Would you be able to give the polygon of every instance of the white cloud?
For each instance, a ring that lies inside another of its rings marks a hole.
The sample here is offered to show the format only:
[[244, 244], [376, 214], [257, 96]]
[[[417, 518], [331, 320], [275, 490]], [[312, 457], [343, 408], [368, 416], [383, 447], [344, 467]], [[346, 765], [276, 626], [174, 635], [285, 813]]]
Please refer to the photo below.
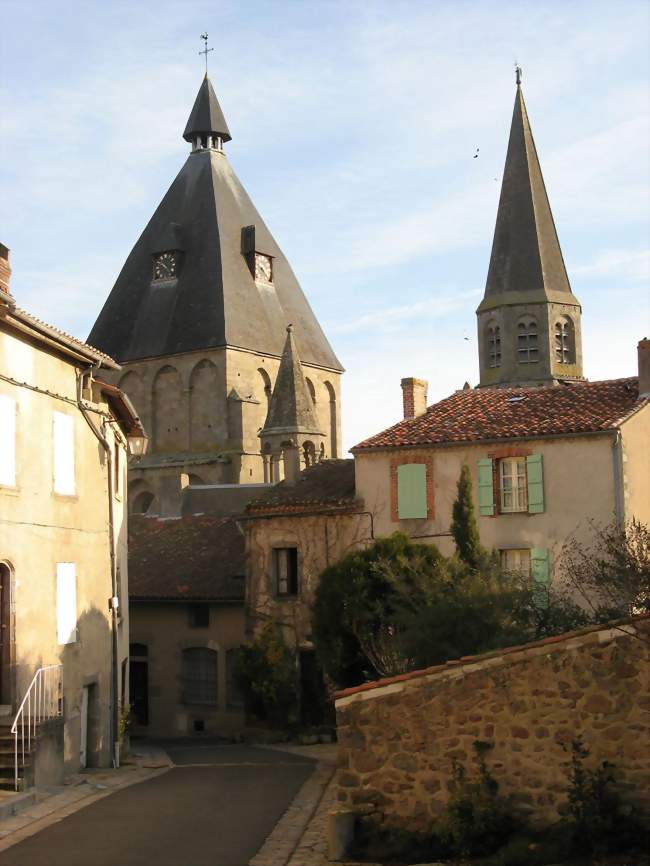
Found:
[[590, 263], [573, 267], [572, 274], [578, 276], [587, 276], [601, 278], [616, 276], [620, 281], [641, 282], [650, 283], [650, 250], [609, 250], [600, 254]]

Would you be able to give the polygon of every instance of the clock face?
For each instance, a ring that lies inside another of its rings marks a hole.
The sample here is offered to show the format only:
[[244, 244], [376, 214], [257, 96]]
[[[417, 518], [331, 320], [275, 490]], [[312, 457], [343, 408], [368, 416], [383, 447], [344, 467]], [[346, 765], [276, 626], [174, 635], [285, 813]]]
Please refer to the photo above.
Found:
[[272, 282], [272, 262], [270, 257], [266, 255], [258, 253], [255, 253], [255, 280], [259, 281]]
[[177, 275], [177, 258], [175, 253], [171, 252], [166, 252], [155, 255], [153, 261], [153, 280], [174, 279]]

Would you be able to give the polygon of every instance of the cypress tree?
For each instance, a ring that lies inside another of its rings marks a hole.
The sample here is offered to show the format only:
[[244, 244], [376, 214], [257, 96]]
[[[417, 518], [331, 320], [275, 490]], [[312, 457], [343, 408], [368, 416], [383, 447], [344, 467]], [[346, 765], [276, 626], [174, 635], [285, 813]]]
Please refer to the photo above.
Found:
[[481, 543], [475, 515], [472, 494], [472, 483], [468, 464], [463, 464], [457, 486], [457, 497], [453, 505], [451, 530], [455, 543], [458, 557], [474, 570], [478, 570], [481, 558], [484, 552]]

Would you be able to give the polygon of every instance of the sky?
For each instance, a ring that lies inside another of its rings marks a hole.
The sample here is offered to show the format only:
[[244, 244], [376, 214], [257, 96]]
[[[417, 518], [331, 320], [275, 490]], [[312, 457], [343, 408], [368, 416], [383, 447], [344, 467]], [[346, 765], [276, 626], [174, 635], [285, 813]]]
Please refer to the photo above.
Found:
[[127, 256], [187, 156], [182, 133], [204, 72], [200, 33], [210, 36], [210, 75], [234, 139], [226, 147], [232, 165], [286, 255], [344, 368], [342, 406], [344, 444], [347, 448], [401, 419], [401, 377], [415, 376], [429, 381], [429, 403], [479, 379], [475, 311], [484, 290], [515, 90], [514, 63], [522, 65], [526, 103], [573, 292], [582, 303], [584, 371], [590, 380], [635, 375], [637, 340], [650, 334], [649, 7], [646, 2], [439, 0], [272, 0], [155, 1], [0, 0], [0, 241], [11, 249], [12, 291], [20, 306], [78, 337], [85, 339]]

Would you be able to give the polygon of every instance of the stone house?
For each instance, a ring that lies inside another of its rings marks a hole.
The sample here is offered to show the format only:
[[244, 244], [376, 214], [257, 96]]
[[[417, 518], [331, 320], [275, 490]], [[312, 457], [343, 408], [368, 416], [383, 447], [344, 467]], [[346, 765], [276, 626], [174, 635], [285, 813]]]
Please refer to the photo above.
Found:
[[[4, 722], [9, 726], [29, 693], [32, 708], [45, 702], [41, 709], [61, 720], [56, 740], [64, 751], [66, 768], [73, 772], [84, 766], [106, 766], [119, 759], [118, 745], [120, 709], [128, 704], [128, 573], [126, 527], [127, 489], [127, 453], [144, 448], [144, 432], [130, 401], [119, 389], [100, 378], [107, 373], [119, 373], [119, 365], [108, 356], [19, 309], [9, 291], [8, 249], [0, 246], [0, 610], [2, 619], [0, 697]], [[14, 776], [13, 760], [0, 764], [2, 778]]]
[[301, 692], [299, 700], [303, 724], [320, 723], [318, 694], [322, 691], [322, 676], [316, 660], [311, 635], [311, 612], [320, 575], [323, 569], [351, 550], [371, 540], [373, 531], [373, 516], [365, 511], [355, 492], [354, 460], [339, 460], [322, 461], [304, 470], [295, 481], [287, 479], [265, 491], [250, 503], [239, 521], [246, 533], [246, 563], [247, 567], [246, 598], [247, 637], [254, 637], [269, 620], [275, 622], [280, 628], [285, 644], [296, 651], [300, 672]]

